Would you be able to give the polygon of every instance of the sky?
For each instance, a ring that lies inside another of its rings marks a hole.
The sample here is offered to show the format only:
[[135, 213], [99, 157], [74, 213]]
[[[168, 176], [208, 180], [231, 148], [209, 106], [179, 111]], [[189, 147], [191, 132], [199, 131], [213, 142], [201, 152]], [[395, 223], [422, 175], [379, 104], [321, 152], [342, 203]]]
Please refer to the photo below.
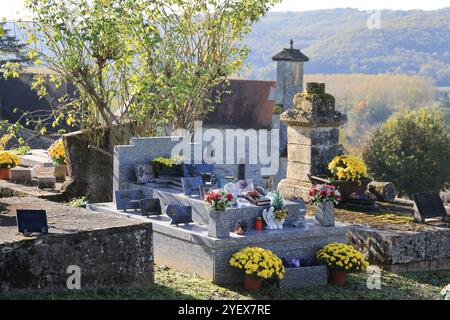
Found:
[[[434, 10], [446, 7], [450, 7], [450, 0], [284, 0], [283, 2], [272, 9], [272, 11], [304, 11], [321, 9], [340, 8], [357, 8], [363, 10], [389, 9], [400, 10], [409, 10], [413, 9]], [[23, 0], [0, 0], [0, 18], [4, 17], [9, 20], [14, 20], [24, 16], [23, 9]]]

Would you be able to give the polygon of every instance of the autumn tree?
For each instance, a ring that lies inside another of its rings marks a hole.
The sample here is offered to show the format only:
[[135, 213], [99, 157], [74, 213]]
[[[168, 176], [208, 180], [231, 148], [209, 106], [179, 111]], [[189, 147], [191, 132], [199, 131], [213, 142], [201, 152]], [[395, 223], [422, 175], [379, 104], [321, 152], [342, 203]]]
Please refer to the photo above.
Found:
[[[110, 133], [111, 145], [127, 142], [130, 135], [156, 135], [161, 127], [169, 126], [173, 128], [190, 128], [195, 120], [201, 120], [211, 107], [211, 90], [241, 68], [249, 50], [240, 42], [251, 27], [277, 0], [46, 0], [28, 0], [27, 6], [35, 14], [32, 26], [28, 31], [30, 35], [29, 44], [32, 48], [30, 55], [36, 64], [43, 64], [54, 72], [50, 80], [55, 83], [71, 82], [76, 88], [76, 96], [63, 96], [52, 112], [55, 126], [64, 121], [87, 132], [91, 129], [103, 127]], [[35, 78], [35, 88], [42, 97], [47, 94], [43, 74]], [[98, 139], [91, 137], [93, 145]], [[45, 126], [41, 130], [45, 134]]]

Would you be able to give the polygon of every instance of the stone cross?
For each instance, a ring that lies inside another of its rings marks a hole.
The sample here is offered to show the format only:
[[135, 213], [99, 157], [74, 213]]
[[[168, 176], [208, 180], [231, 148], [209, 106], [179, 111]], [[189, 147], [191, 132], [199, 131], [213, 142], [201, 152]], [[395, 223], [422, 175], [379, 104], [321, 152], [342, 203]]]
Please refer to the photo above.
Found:
[[306, 83], [306, 92], [295, 95], [293, 102], [293, 108], [286, 111], [281, 115], [281, 121], [287, 125], [288, 141], [288, 158], [287, 179], [281, 181], [279, 185], [279, 189], [285, 197], [301, 197], [308, 200], [308, 194], [311, 184], [308, 175], [323, 175], [328, 173], [328, 164], [340, 152], [339, 139], [339, 127], [347, 121], [347, 116], [335, 110], [335, 99], [332, 95], [325, 93], [325, 84], [321, 83]]

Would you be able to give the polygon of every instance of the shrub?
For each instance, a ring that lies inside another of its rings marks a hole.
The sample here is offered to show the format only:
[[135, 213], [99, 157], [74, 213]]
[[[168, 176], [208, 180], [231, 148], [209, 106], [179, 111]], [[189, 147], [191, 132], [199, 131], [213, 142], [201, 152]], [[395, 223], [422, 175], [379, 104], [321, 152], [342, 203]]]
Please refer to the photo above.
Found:
[[450, 135], [442, 113], [433, 108], [423, 108], [415, 111], [404, 112], [397, 116], [391, 118], [376, 131], [370, 143], [364, 153], [364, 158], [368, 166], [370, 174], [377, 180], [393, 182], [400, 194], [411, 196], [414, 192], [435, 191], [443, 189], [450, 183]]

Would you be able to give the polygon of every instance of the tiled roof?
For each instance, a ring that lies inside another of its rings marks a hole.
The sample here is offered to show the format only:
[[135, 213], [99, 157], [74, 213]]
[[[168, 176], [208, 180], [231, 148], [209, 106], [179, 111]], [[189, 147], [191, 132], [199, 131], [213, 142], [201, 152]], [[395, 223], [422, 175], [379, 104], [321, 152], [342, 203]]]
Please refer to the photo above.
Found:
[[225, 89], [232, 92], [230, 94], [224, 93], [221, 98], [221, 103], [215, 105], [214, 111], [210, 112], [206, 117], [204, 124], [208, 126], [223, 126], [247, 129], [251, 128], [256, 129], [267, 129], [271, 128], [273, 111], [275, 105], [274, 98], [276, 83], [275, 81], [234, 80], [229, 80], [229, 86]]

